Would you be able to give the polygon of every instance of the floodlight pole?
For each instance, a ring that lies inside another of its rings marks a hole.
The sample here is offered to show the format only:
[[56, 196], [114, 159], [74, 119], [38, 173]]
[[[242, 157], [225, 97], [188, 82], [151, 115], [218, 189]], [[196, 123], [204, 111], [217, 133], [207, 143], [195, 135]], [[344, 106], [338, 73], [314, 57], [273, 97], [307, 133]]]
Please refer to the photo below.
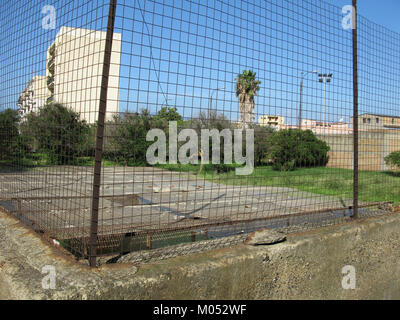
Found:
[[325, 136], [326, 118], [326, 83], [330, 82], [332, 78], [332, 74], [319, 74], [319, 82], [324, 83], [324, 104], [323, 121], [323, 133]]

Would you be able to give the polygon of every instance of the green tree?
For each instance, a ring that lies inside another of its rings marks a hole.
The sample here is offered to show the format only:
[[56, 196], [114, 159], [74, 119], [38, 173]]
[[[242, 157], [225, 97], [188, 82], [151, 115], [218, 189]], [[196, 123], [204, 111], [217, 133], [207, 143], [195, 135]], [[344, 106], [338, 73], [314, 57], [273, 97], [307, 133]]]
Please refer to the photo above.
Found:
[[274, 134], [275, 131], [276, 130], [269, 126], [265, 126], [255, 125], [251, 127], [254, 129], [254, 158], [255, 166], [259, 166], [268, 164], [268, 155], [270, 151], [270, 146], [269, 139], [272, 134]]
[[38, 150], [48, 155], [49, 164], [73, 164], [79, 156], [83, 155], [83, 151], [87, 148], [87, 142], [89, 138], [90, 128], [88, 124], [84, 120], [80, 120], [79, 114], [64, 106], [58, 103], [49, 104], [40, 109], [39, 113], [30, 113], [27, 118], [26, 130], [34, 137]]
[[153, 118], [156, 121], [163, 121], [167, 122], [172, 121], [177, 121], [179, 126], [182, 122], [183, 121], [182, 117], [178, 112], [176, 107], [171, 107], [163, 106]]
[[275, 132], [271, 135], [269, 140], [270, 146], [270, 151], [269, 156], [273, 163], [273, 167], [275, 170], [288, 171], [301, 167], [308, 167], [325, 166], [328, 162], [329, 158], [327, 154], [330, 148], [325, 142], [317, 138], [311, 130], [287, 129]]
[[154, 121], [147, 110], [143, 110], [139, 113], [130, 114], [126, 113], [121, 115], [115, 116], [113, 120], [107, 124], [110, 128], [108, 136], [108, 145], [106, 145], [106, 156], [109, 160], [113, 160], [128, 165], [146, 165], [146, 152], [148, 148], [153, 142], [146, 142], [146, 136], [149, 130], [155, 127], [154, 125]]
[[19, 124], [20, 118], [18, 112], [15, 110], [9, 109], [0, 112], [0, 160], [15, 160], [22, 159], [25, 155], [28, 150], [27, 143], [26, 139], [20, 134], [19, 129]]
[[254, 98], [257, 94], [260, 89], [261, 82], [256, 79], [256, 73], [250, 70], [244, 70], [236, 79], [236, 95], [239, 100], [242, 128], [248, 128], [248, 126], [254, 122], [254, 114], [255, 102]]

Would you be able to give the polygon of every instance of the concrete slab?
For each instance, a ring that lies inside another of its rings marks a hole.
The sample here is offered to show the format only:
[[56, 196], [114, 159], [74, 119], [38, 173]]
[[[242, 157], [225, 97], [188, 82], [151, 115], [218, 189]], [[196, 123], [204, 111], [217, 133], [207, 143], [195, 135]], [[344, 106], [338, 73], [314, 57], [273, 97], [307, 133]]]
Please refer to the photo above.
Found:
[[[237, 186], [208, 181], [190, 173], [173, 172], [157, 168], [139, 167], [103, 167], [102, 178], [99, 221], [100, 234], [123, 233], [168, 228], [181, 228], [191, 226], [201, 226], [222, 222], [227, 223], [240, 220], [251, 220], [256, 218], [271, 217], [331, 208], [340, 208], [344, 205], [351, 205], [352, 200], [341, 200], [335, 197], [319, 195], [284, 187]], [[24, 199], [19, 203], [24, 216], [42, 228], [56, 230], [58, 238], [88, 234], [90, 225], [93, 167], [61, 167], [38, 168], [30, 171], [0, 175], [0, 198], [15, 198]], [[2, 201], [2, 206], [17, 210], [18, 203], [14, 201]]]

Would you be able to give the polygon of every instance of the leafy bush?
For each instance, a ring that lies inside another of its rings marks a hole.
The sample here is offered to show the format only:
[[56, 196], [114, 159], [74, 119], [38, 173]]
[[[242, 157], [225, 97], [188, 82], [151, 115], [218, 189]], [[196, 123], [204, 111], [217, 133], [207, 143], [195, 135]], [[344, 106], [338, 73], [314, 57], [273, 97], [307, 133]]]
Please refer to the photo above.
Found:
[[[199, 146], [201, 149], [201, 130], [206, 129], [212, 130], [215, 129], [220, 132], [225, 129], [229, 129], [233, 135], [233, 127], [231, 123], [224, 115], [219, 113], [215, 110], [210, 110], [208, 113], [200, 112], [198, 117], [190, 121], [187, 126], [190, 128], [195, 130], [199, 139]], [[224, 145], [225, 143], [224, 138], [220, 137], [220, 151], [219, 164], [212, 163], [212, 151], [213, 141], [211, 136], [209, 139], [209, 163], [204, 165], [203, 167], [205, 171], [221, 173], [230, 171], [236, 168], [231, 164], [224, 164]], [[201, 157], [199, 157], [199, 161], [201, 161]]]
[[311, 130], [285, 129], [276, 132], [270, 135], [269, 141], [271, 150], [269, 154], [273, 164], [273, 169], [281, 171], [291, 171], [300, 167], [308, 167], [325, 166], [328, 162], [329, 158], [327, 154], [330, 148], [326, 143], [315, 136]]
[[46, 154], [49, 164], [63, 165], [64, 164], [73, 164], [79, 156], [83, 155], [88, 146], [90, 127], [84, 120], [80, 120], [79, 114], [64, 106], [58, 103], [45, 105], [37, 114], [33, 113], [28, 114], [26, 123], [24, 125], [24, 132], [31, 135], [34, 139], [34, 144], [39, 151]]
[[148, 111], [142, 109], [141, 113], [125, 114], [114, 117], [114, 121], [113, 121], [107, 125], [112, 127], [109, 134], [109, 143], [106, 147], [106, 151], [105, 155], [108, 160], [114, 160], [125, 165], [146, 165], [146, 152], [148, 148], [153, 142], [146, 142], [146, 136], [148, 131], [153, 128], [153, 121]]
[[10, 109], [6, 109], [0, 113], [0, 160], [9, 160], [14, 161], [20, 159], [24, 157], [28, 150], [28, 145], [25, 137], [20, 134], [19, 129], [19, 115], [17, 111]]
[[[254, 131], [254, 166], [260, 166], [265, 165], [269, 163], [268, 156], [270, 152], [270, 141], [269, 143], [270, 136], [276, 131], [272, 127], [268, 126], [253, 125], [252, 128]], [[246, 133], [243, 133], [244, 138]]]
[[392, 152], [391, 154], [384, 158], [386, 165], [390, 166], [391, 167], [395, 167], [399, 169], [400, 169], [400, 151], [395, 151], [397, 152]]

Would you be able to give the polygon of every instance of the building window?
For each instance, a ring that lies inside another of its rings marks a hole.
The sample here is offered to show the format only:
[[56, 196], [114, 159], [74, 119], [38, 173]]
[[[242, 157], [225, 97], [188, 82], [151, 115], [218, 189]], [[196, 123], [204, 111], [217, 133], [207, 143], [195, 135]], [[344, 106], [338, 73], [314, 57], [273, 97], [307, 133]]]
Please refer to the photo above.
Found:
[[392, 118], [392, 124], [394, 124], [394, 118]]
[[366, 124], [366, 118], [363, 118], [363, 123]]
[[379, 118], [376, 118], [376, 123], [379, 124]]
[[371, 119], [369, 117], [368, 119], [368, 124], [370, 124], [371, 123]]

